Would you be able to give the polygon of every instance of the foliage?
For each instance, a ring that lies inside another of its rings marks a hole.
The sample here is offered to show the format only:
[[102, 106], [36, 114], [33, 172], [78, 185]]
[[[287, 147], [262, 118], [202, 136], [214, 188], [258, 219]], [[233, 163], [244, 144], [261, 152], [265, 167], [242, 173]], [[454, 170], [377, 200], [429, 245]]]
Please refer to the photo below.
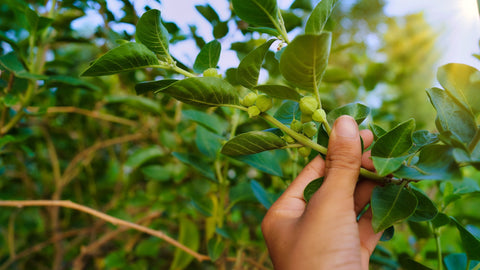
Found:
[[[392, 85], [390, 92], [403, 87], [416, 70], [410, 69], [432, 45], [432, 33], [417, 33], [425, 47], [419, 52], [392, 49], [392, 32], [384, 34], [387, 61], [383, 63], [371, 61], [365, 44], [354, 42], [354, 35], [369, 33], [383, 22], [399, 29], [395, 20], [381, 21], [382, 1], [361, 0], [346, 8], [338, 1], [321, 0], [316, 6], [307, 0], [295, 0], [291, 7], [295, 12], [280, 9], [275, 0], [232, 0], [231, 18], [224, 22], [210, 5], [195, 7], [211, 24], [214, 39], [207, 42], [191, 28], [191, 33], [183, 34], [174, 23], [163, 21], [159, 10], [149, 9], [139, 19], [131, 2], [123, 1], [124, 16], [118, 20], [103, 1], [51, 1], [49, 10], [38, 1], [8, 1], [0, 4], [0, 72], [0, 178], [0, 197], [4, 200], [71, 200], [100, 210], [116, 217], [146, 225], [178, 240], [167, 243], [134, 231], [106, 226], [103, 220], [56, 207], [15, 210], [5, 208], [0, 214], [0, 258], [1, 268], [18, 267], [137, 269], [153, 268], [190, 269], [252, 265], [260, 268], [271, 267], [259, 227], [263, 215], [304, 164], [318, 154], [325, 155], [331, 125], [339, 115], [350, 114], [364, 128], [369, 125], [376, 138], [371, 150], [376, 173], [362, 169], [361, 174], [379, 183], [371, 197], [374, 231], [385, 231], [384, 239], [393, 239], [379, 245], [371, 259], [372, 264], [381, 268], [453, 268], [457, 263], [473, 267], [479, 262], [479, 220], [475, 205], [479, 193], [480, 135], [477, 121], [480, 103], [475, 92], [480, 86], [480, 71], [462, 64], [449, 64], [439, 68], [436, 76], [442, 88], [428, 88], [427, 94], [437, 113], [435, 120], [402, 119], [389, 111], [389, 104], [406, 104], [403, 94], [385, 102], [381, 109], [371, 109], [362, 103], [365, 93], [378, 91], [379, 84]], [[229, 21], [236, 21], [246, 40], [230, 44], [240, 60], [239, 65], [224, 72], [217, 69], [226, 35], [231, 31]], [[105, 19], [105, 27], [96, 29], [95, 37], [81, 37], [68, 23], [83, 16], [88, 8], [98, 8]], [[192, 66], [178, 61], [173, 45], [182, 39], [194, 39], [200, 50]], [[110, 21], [136, 25], [135, 35], [110, 29]], [[323, 184], [318, 178], [305, 189], [305, 201]], [[429, 122], [435, 122], [435, 130], [415, 130]], [[371, 18], [362, 28], [351, 21]], [[338, 23], [346, 15], [352, 27]], [[412, 23], [406, 25], [405, 36], [410, 34]], [[260, 77], [262, 69], [268, 74], [266, 80]], [[405, 20], [423, 20], [417, 15]], [[406, 63], [392, 64], [402, 58]], [[422, 68], [428, 69], [428, 60]]]

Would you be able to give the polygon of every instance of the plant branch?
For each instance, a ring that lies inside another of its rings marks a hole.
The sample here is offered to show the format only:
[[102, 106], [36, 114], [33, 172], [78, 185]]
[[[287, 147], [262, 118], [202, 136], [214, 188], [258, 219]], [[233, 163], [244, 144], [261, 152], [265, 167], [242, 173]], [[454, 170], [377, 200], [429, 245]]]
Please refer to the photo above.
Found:
[[432, 222], [428, 222], [431, 229], [435, 238], [436, 247], [437, 251], [437, 256], [438, 268], [436, 269], [443, 270], [442, 254], [442, 250], [440, 240], [440, 236], [438, 232], [438, 229], [434, 228]]
[[9, 200], [1, 201], [0, 199], [0, 207], [16, 207], [41, 206], [55, 206], [77, 210], [104, 220], [116, 226], [124, 226], [159, 238], [191, 255], [200, 262], [211, 260], [208, 256], [198, 253], [165, 234], [164, 232], [151, 229], [147, 227], [140, 225], [114, 217], [93, 209], [67, 200], [33, 200], [15, 201]]

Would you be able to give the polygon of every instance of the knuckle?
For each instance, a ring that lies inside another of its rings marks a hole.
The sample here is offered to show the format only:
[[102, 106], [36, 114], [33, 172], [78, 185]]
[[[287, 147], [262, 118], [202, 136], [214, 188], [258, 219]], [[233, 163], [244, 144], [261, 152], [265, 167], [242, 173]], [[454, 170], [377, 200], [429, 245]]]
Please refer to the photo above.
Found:
[[348, 149], [339, 149], [336, 151], [332, 152], [327, 155], [326, 160], [327, 168], [332, 169], [360, 170], [359, 169], [359, 168], [361, 164], [361, 156], [358, 155], [354, 153]]

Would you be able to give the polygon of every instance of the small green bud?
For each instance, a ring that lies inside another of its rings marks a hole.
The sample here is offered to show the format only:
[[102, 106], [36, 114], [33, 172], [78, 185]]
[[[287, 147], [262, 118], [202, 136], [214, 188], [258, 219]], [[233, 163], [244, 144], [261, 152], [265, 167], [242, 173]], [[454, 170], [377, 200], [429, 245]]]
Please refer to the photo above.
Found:
[[249, 107], [254, 105], [257, 99], [257, 94], [252, 92], [251, 92], [245, 96], [241, 101], [241, 104], [246, 107]]
[[261, 112], [257, 106], [250, 106], [249, 108], [248, 106], [248, 111], [247, 111], [249, 115], [249, 117], [253, 117], [258, 116]]
[[322, 109], [318, 109], [313, 113], [312, 118], [313, 120], [318, 122], [322, 123], [326, 121], [326, 114], [324, 110]]
[[287, 143], [291, 144], [295, 143], [295, 139], [290, 136], [287, 134], [286, 133], [283, 137], [283, 138]]
[[295, 131], [296, 132], [301, 132], [302, 130], [302, 123], [298, 120], [293, 120], [291, 123], [291, 129]]
[[303, 132], [307, 137], [312, 138], [318, 131], [318, 130], [315, 123], [311, 121], [310, 122], [304, 123], [303, 126]]
[[301, 117], [301, 123], [304, 123], [309, 122], [313, 120], [312, 117], [312, 115], [310, 114], [303, 114], [302, 112]]
[[300, 109], [303, 114], [312, 115], [317, 108], [318, 110], [319, 105], [317, 100], [315, 97], [311, 96], [306, 96], [301, 99], [299, 105]]
[[269, 110], [273, 106], [273, 102], [272, 98], [266, 95], [262, 94], [257, 97], [255, 104], [261, 112], [264, 112]]
[[219, 75], [218, 72], [216, 68], [209, 68], [207, 69], [203, 72], [203, 76], [206, 77], [215, 77], [220, 78], [222, 77], [220, 73]]
[[311, 148], [305, 147], [300, 147], [298, 150], [299, 154], [303, 156], [303, 157], [307, 157], [309, 156], [311, 152]]

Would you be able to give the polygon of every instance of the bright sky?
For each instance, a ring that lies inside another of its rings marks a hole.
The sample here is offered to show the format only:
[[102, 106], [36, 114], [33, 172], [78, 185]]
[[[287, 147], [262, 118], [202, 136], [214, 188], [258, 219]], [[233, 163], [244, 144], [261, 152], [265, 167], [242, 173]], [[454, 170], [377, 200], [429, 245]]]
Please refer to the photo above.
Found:
[[[423, 12], [427, 20], [440, 34], [437, 44], [437, 49], [443, 53], [438, 65], [452, 62], [465, 63], [480, 69], [480, 61], [473, 57], [472, 53], [480, 53], [479, 43], [480, 37], [480, 18], [476, 0], [388, 0], [385, 9], [386, 14], [390, 16], [401, 16], [411, 13]], [[213, 39], [210, 24], [195, 10], [194, 5], [209, 3], [219, 14], [221, 19], [225, 20], [229, 14], [220, 12], [228, 8], [226, 0], [161, 0], [162, 5], [153, 0], [135, 0], [134, 4], [139, 14], [143, 13], [143, 6], [148, 5], [152, 8], [156, 8], [162, 10], [162, 18], [166, 21], [173, 21], [186, 32], [188, 32], [188, 25], [196, 25], [198, 29], [198, 34], [204, 37], [207, 42]], [[173, 54], [188, 65], [192, 64], [198, 51], [191, 39], [172, 48]], [[218, 63], [222, 69], [236, 65], [236, 57], [224, 46], [222, 53], [223, 62]], [[77, 27], [83, 27], [87, 25], [92, 28], [92, 17], [96, 14], [92, 10], [88, 19], [81, 19], [74, 22]], [[293, 0], [278, 0], [279, 6], [284, 9], [289, 7]], [[122, 12], [118, 6], [113, 4], [119, 0], [108, 0], [109, 6], [112, 10]], [[228, 38], [233, 40], [240, 39], [239, 33], [232, 33]], [[131, 26], [128, 30], [133, 33], [134, 29]], [[125, 27], [124, 24], [111, 27]], [[347, 3], [353, 0], [342, 0]], [[231, 29], [236, 26], [231, 25]]]

